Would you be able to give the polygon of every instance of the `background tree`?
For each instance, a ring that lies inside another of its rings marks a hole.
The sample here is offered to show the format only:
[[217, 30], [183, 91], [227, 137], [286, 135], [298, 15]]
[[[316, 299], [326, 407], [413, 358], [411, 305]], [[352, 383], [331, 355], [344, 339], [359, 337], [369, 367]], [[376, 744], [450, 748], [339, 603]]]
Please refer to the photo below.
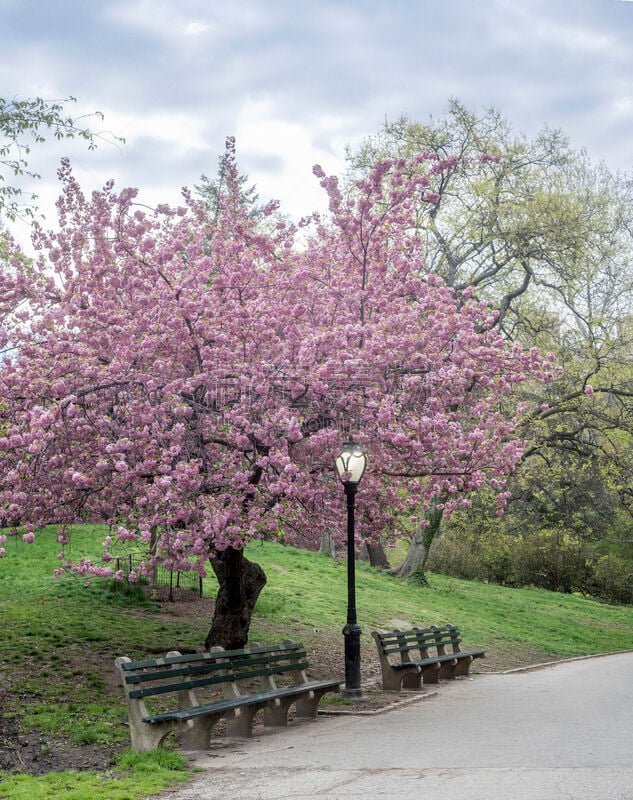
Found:
[[[212, 179], [203, 174], [200, 179], [200, 184], [194, 187], [197, 195], [202, 201], [208, 210], [213, 221], [217, 223], [221, 210], [222, 204], [225, 200], [227, 188], [231, 173], [232, 165], [228, 156], [225, 152], [218, 159], [218, 166], [216, 177]], [[264, 217], [265, 206], [259, 202], [259, 195], [255, 184], [249, 184], [248, 174], [238, 174], [237, 179], [239, 200], [248, 210], [249, 219], [260, 220]]]
[[67, 114], [66, 107], [76, 99], [71, 96], [60, 101], [47, 101], [41, 98], [14, 99], [0, 98], [0, 216], [14, 221], [18, 215], [34, 217], [36, 195], [24, 191], [11, 183], [12, 179], [23, 177], [37, 179], [41, 176], [29, 167], [29, 157], [32, 146], [44, 143], [48, 135], [57, 140], [78, 138], [83, 139], [91, 150], [97, 146], [98, 139], [118, 144], [125, 140], [103, 131], [94, 132], [83, 123], [89, 119], [104, 120], [100, 111], [80, 118]]
[[422, 279], [426, 242], [412, 233], [412, 203], [450, 164], [401, 160], [378, 163], [348, 203], [334, 179], [316, 170], [330, 200], [330, 216], [313, 220], [295, 244], [296, 229], [283, 221], [263, 233], [242, 202], [232, 140], [226, 155], [227, 180], [216, 221], [189, 195], [183, 209], [158, 208], [152, 215], [134, 207], [134, 190], [115, 193], [112, 184], [85, 198], [66, 163], [61, 168], [60, 228], [37, 237], [42, 254], [28, 287], [27, 307], [3, 316], [5, 336], [17, 345], [13, 359], [4, 361], [0, 375], [1, 408], [0, 462], [4, 477], [0, 500], [2, 524], [30, 541], [43, 525], [55, 524], [63, 548], [72, 522], [92, 519], [110, 526], [100, 564], [63, 558], [59, 568], [87, 576], [126, 577], [112, 568], [118, 544], [135, 545], [144, 555], [128, 579], [150, 576], [157, 563], [171, 569], [215, 570], [221, 588], [207, 642], [236, 646], [246, 641], [251, 611], [265, 580], [262, 570], [243, 556], [250, 539], [281, 535], [285, 541], [318, 544], [322, 532], [341, 529], [340, 491], [335, 489], [333, 463], [344, 436], [355, 433], [372, 455], [359, 504], [359, 537], [370, 541], [386, 530], [399, 537], [399, 521], [438, 500], [447, 512], [465, 504], [474, 488], [490, 486], [496, 509], [506, 502], [505, 479], [520, 457], [523, 443], [514, 436], [522, 409], [507, 416], [502, 404], [519, 382], [547, 379], [548, 366], [536, 351], [505, 343], [487, 306], [453, 290], [433, 275]]
[[[523, 431], [530, 441], [528, 453], [539, 464], [532, 469], [550, 486], [557, 486], [556, 471], [576, 472], [580, 461], [601, 465], [597, 480], [611, 483], [615, 471], [625, 468], [631, 431], [631, 332], [630, 327], [633, 208], [630, 180], [610, 174], [603, 166], [593, 166], [585, 154], [573, 152], [560, 131], [545, 129], [532, 140], [515, 134], [506, 120], [493, 108], [478, 116], [453, 99], [444, 118], [420, 124], [401, 117], [348, 156], [350, 167], [348, 192], [376, 157], [428, 154], [450, 160], [450, 167], [432, 178], [425, 199], [417, 204], [415, 231], [427, 244], [426, 272], [439, 275], [459, 294], [467, 287], [498, 310], [496, 324], [506, 339], [556, 352], [561, 369], [557, 381], [546, 387], [539, 385], [526, 396], [536, 407], [543, 406]], [[409, 574], [425, 562], [432, 539], [429, 528], [413, 534], [411, 551], [400, 571]], [[619, 507], [626, 508], [625, 486], [630, 485], [630, 472], [619, 472]], [[594, 495], [576, 495], [575, 502], [590, 508]], [[531, 469], [526, 457], [523, 461], [527, 476]]]

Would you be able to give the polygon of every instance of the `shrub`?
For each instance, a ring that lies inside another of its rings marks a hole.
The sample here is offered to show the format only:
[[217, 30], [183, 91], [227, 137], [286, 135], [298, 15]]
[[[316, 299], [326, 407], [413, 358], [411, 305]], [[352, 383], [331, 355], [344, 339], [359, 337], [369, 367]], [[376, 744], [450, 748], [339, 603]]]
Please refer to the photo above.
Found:
[[630, 562], [618, 556], [612, 555], [603, 555], [596, 563], [594, 568], [595, 594], [610, 603], [619, 604], [628, 604], [633, 603], [633, 568]]

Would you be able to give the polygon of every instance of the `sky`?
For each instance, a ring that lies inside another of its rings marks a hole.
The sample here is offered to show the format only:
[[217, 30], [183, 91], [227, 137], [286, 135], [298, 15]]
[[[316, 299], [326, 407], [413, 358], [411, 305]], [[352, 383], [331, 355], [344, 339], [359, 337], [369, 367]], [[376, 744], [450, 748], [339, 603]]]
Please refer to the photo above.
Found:
[[279, 199], [282, 211], [297, 217], [323, 205], [322, 194], [311, 168], [317, 162], [331, 175], [345, 171], [345, 145], [355, 146], [403, 113], [417, 121], [443, 117], [450, 97], [458, 99], [475, 113], [494, 106], [518, 132], [532, 137], [544, 126], [563, 129], [576, 149], [585, 148], [593, 161], [604, 161], [611, 170], [633, 172], [633, 0], [0, 0], [0, 97], [78, 98], [70, 110], [76, 116], [99, 109], [106, 117], [92, 125], [127, 139], [121, 147], [104, 142], [92, 153], [82, 144], [46, 142], [31, 153], [31, 163], [43, 176], [35, 190], [49, 222], [58, 188], [55, 174], [61, 157], [68, 156], [85, 191], [92, 191], [112, 177], [118, 187], [136, 186], [144, 203], [178, 203], [181, 186], [194, 186], [203, 174], [214, 176], [226, 136], [236, 136], [239, 167], [257, 185], [261, 199]]

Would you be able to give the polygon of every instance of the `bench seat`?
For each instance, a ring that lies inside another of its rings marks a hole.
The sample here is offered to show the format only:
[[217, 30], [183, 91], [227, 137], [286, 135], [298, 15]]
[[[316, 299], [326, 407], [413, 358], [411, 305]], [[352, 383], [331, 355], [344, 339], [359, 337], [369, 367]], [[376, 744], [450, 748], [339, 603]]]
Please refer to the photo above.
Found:
[[[304, 697], [308, 694], [317, 692], [339, 691], [341, 681], [335, 680], [310, 682], [296, 686], [284, 687], [271, 690], [218, 701], [212, 703], [171, 711], [149, 716], [143, 718], [143, 723], [154, 724], [169, 720], [186, 720], [216, 712], [222, 712], [245, 706], [253, 705], [264, 707], [278, 699]], [[302, 716], [309, 716], [312, 714], [306, 714]], [[302, 715], [297, 710], [298, 716]]]

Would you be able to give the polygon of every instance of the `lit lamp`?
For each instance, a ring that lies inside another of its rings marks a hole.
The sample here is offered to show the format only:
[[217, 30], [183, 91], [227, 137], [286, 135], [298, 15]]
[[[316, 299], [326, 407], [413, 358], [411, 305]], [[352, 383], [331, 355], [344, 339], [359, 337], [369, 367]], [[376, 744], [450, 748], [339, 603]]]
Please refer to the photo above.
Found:
[[347, 622], [343, 630], [345, 649], [345, 688], [341, 696], [348, 699], [360, 699], [362, 695], [360, 667], [361, 660], [360, 649], [360, 641], [361, 629], [357, 622], [355, 591], [355, 540], [354, 531], [355, 525], [354, 516], [356, 491], [365, 471], [367, 458], [361, 446], [353, 442], [346, 442], [335, 462], [339, 477], [344, 486], [347, 502], [347, 567], [348, 589]]

